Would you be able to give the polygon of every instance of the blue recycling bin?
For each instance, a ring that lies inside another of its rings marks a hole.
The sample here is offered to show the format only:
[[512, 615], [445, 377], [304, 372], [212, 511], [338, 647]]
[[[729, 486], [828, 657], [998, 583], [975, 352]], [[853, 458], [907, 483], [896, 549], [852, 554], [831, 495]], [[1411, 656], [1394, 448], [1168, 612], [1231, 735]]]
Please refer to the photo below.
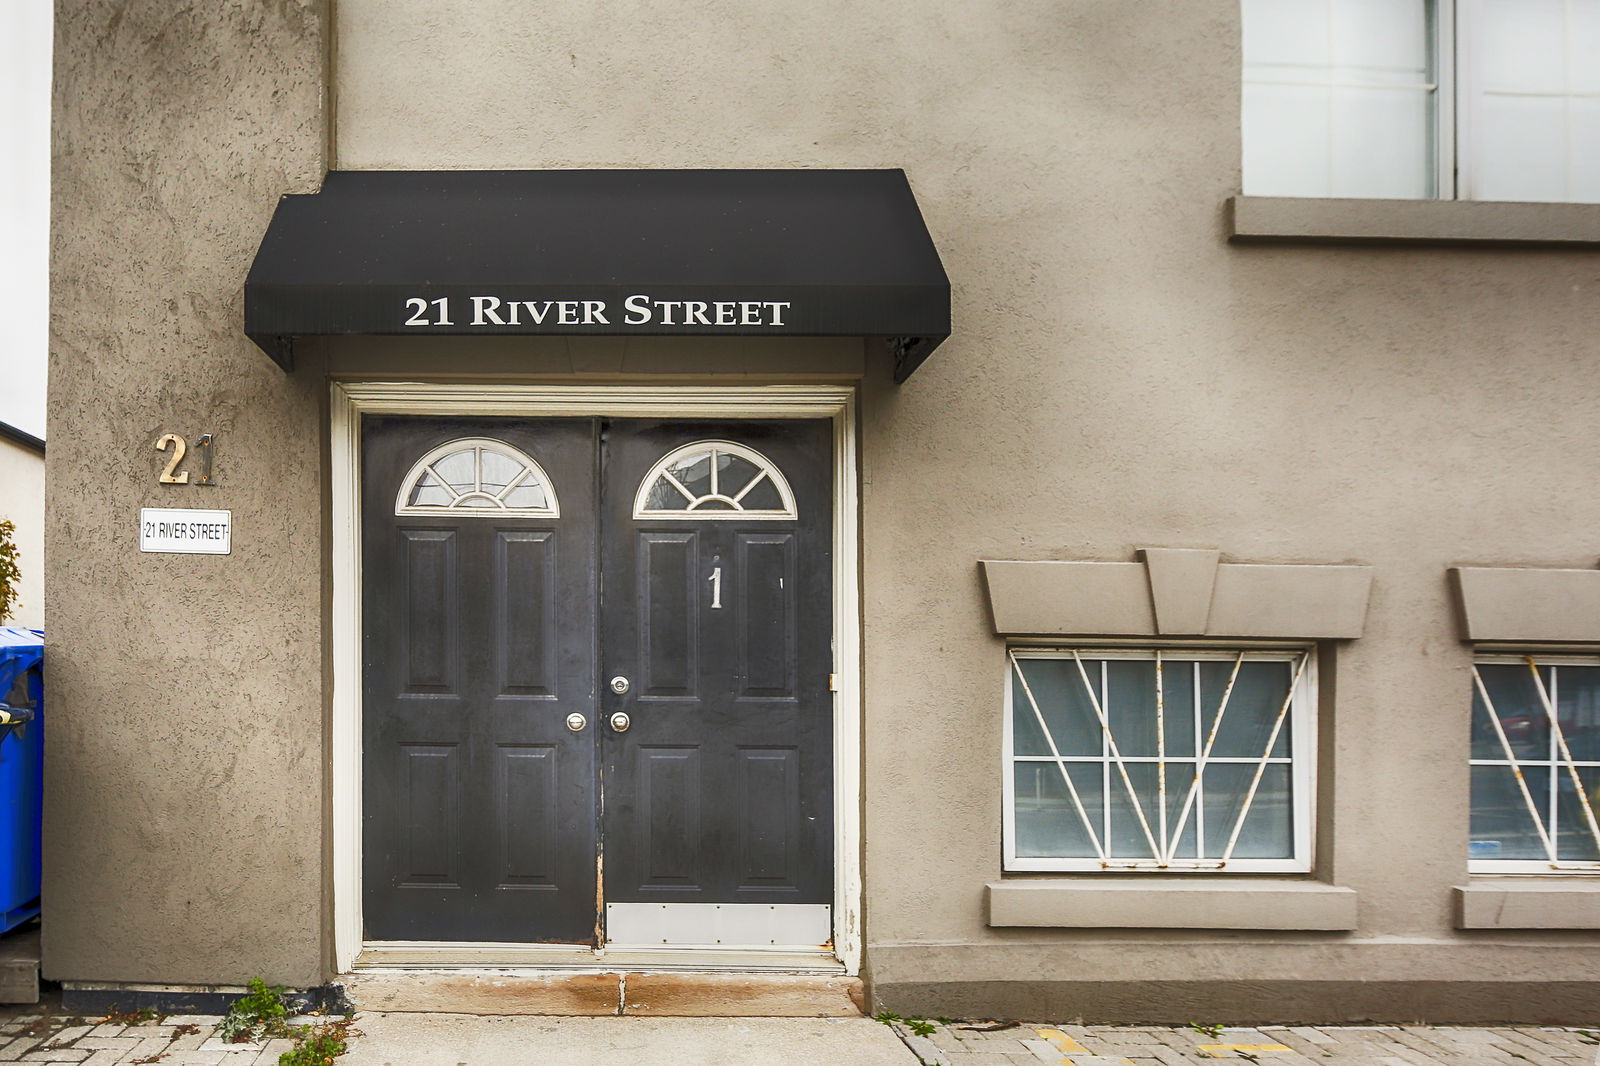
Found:
[[40, 913], [42, 779], [43, 753], [43, 635], [41, 631], [0, 626], [0, 932], [7, 931]]

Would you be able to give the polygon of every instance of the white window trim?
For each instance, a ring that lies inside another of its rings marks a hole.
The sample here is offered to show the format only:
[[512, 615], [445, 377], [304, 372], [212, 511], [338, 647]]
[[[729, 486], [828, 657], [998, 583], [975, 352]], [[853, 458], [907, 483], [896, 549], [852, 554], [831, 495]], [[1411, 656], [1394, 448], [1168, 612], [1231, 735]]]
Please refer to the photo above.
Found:
[[[1542, 859], [1489, 859], [1468, 857], [1468, 874], [1495, 875], [1531, 875], [1545, 877], [1600, 874], [1600, 861], [1569, 861]], [[1518, 652], [1480, 652], [1473, 656], [1472, 664], [1525, 664], [1530, 657], [1537, 666], [1600, 666], [1600, 655], [1545, 653], [1535, 650]], [[1506, 765], [1507, 759], [1474, 760], [1469, 753], [1468, 766], [1483, 765]], [[1558, 761], [1555, 765], [1555, 774], [1568, 773], [1566, 764]], [[1574, 760], [1585, 768], [1596, 763], [1592, 760]], [[1478, 682], [1474, 671], [1474, 687]], [[1479, 694], [1474, 689], [1473, 699]], [[1545, 762], [1536, 765], [1549, 765]]]
[[[1002, 762], [1003, 806], [1003, 869], [1008, 873], [1061, 872], [1200, 874], [1311, 873], [1315, 843], [1317, 654], [1313, 645], [1259, 642], [1164, 642], [1157, 644], [1080, 640], [1065, 644], [1010, 644], [1006, 650], [1004, 680]], [[1015, 843], [1015, 786], [1013, 736], [1014, 692], [1011, 658], [1059, 658], [1075, 649], [1092, 653], [1097, 658], [1147, 659], [1157, 651], [1182, 658], [1231, 660], [1243, 652], [1250, 658], [1294, 661], [1304, 654], [1305, 662], [1293, 690], [1288, 716], [1291, 732], [1290, 774], [1294, 800], [1292, 816], [1293, 856], [1279, 859], [1241, 858], [1226, 861], [1181, 859], [1164, 864], [1154, 860], [1102, 861], [1096, 858], [1017, 857]]]

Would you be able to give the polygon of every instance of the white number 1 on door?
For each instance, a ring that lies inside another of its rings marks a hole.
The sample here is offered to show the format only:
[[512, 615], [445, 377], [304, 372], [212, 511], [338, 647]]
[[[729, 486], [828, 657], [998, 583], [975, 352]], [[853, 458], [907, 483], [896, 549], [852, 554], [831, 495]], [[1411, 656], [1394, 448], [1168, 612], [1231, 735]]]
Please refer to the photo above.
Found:
[[718, 566], [713, 568], [712, 572], [708, 579], [712, 586], [712, 598], [711, 609], [721, 609], [721, 578], [722, 568]]

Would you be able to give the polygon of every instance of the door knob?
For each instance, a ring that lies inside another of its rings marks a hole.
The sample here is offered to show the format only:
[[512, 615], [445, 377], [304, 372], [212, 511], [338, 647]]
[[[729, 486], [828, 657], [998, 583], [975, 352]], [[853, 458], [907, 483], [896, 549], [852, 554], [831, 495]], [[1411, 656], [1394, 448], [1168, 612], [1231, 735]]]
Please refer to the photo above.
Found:
[[630, 681], [624, 676], [618, 675], [611, 679], [609, 685], [610, 689], [615, 693], [620, 695], [628, 692], [630, 688]]
[[568, 729], [574, 733], [583, 731], [586, 727], [587, 723], [587, 719], [585, 715], [577, 712], [572, 712], [566, 718], [566, 724]]
[[610, 724], [613, 730], [619, 733], [627, 731], [631, 724], [631, 720], [628, 714], [624, 712], [614, 712], [610, 718]]

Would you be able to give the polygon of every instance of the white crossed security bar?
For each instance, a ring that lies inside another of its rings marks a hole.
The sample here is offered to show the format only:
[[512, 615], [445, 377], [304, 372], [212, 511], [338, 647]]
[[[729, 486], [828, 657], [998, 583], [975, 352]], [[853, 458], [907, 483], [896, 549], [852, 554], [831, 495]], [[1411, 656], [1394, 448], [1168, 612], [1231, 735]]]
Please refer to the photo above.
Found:
[[[1214, 859], [1176, 859], [1176, 854], [1200, 792], [1202, 780], [1246, 655], [1242, 651], [1235, 656], [1229, 678], [1199, 757], [1173, 760], [1193, 769], [1175, 825], [1169, 825], [1165, 695], [1162, 652], [1155, 652], [1155, 710], [1157, 753], [1157, 820], [1154, 828], [1135, 788], [1096, 689], [1076, 648], [1071, 653], [1108, 751], [1157, 867], [1220, 868], [1230, 861], [1291, 706], [1310, 654], [1302, 651], [1294, 659], [1293, 676], [1279, 708], [1221, 855]], [[1008, 657], [1078, 816], [1101, 864], [1107, 867], [1142, 867], [1152, 862], [1111, 857], [1086, 807], [1014, 650]]]

